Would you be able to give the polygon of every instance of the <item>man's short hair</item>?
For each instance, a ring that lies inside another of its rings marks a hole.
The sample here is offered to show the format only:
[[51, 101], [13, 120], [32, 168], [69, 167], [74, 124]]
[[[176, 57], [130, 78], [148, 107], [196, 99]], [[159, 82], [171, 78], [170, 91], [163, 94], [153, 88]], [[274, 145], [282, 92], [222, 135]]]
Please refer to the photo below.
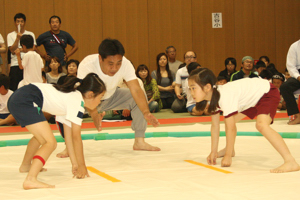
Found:
[[17, 13], [14, 17], [14, 19], [15, 23], [18, 18], [22, 18], [24, 21], [25, 23], [26, 21], [26, 16], [22, 13]]
[[9, 89], [10, 79], [9, 77], [4, 74], [0, 74], [0, 87], [3, 85], [6, 90]]
[[51, 16], [49, 20], [49, 24], [51, 24], [51, 19], [57, 18], [58, 19], [60, 24], [61, 24], [61, 20], [59, 16], [54, 15], [52, 16]]
[[34, 40], [32, 36], [30, 35], [22, 35], [20, 39], [20, 45], [23, 45], [27, 48], [33, 48]]
[[266, 66], [264, 62], [262, 61], [258, 61], [255, 66], [256, 69], [260, 68], [261, 67], [267, 68], [266, 67]]
[[166, 49], [166, 53], [168, 53], [168, 51], [170, 48], [174, 48], [176, 52], [176, 48], [173, 46], [168, 46]]
[[98, 51], [98, 52], [102, 59], [103, 60], [109, 56], [120, 55], [124, 56], [125, 52], [123, 45], [116, 39], [112, 39], [108, 38], [104, 40], [103, 40], [99, 46]]

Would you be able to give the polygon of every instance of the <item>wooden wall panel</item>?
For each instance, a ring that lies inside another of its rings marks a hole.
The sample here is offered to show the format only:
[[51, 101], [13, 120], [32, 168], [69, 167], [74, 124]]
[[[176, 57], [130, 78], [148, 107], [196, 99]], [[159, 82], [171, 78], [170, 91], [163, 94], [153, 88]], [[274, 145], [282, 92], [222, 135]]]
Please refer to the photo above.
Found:
[[[192, 8], [193, 17], [192, 15], [193, 48], [197, 54], [197, 61], [204, 67], [210, 68], [216, 75], [222, 70], [224, 70], [224, 60], [228, 57], [234, 57], [234, 52], [235, 48], [234, 43], [234, 19], [233, 4], [233, 0], [222, 1], [218, 0], [213, 0], [209, 1], [203, 0], [192, 0]], [[222, 14], [223, 28], [212, 28], [212, 13], [216, 12], [221, 12]]]
[[239, 70], [240, 69], [241, 61], [244, 56], [249, 56], [247, 55], [254, 57], [255, 53], [255, 37], [256, 29], [255, 31], [254, 11], [255, 7], [254, 6], [253, 0], [235, 0], [234, 3], [234, 7], [235, 29], [235, 42], [234, 40], [235, 48], [235, 57], [237, 61], [237, 70]]
[[279, 71], [284, 72], [286, 65], [286, 56], [289, 48], [291, 44], [300, 39], [300, 1], [294, 0], [289, 0], [283, 1], [279, 0], [275, 0], [275, 10], [276, 16], [275, 14], [276, 34], [276, 66]]
[[254, 45], [255, 51], [253, 55], [252, 55], [254, 59], [259, 59], [259, 57], [265, 55], [269, 57], [270, 58], [270, 62], [272, 62], [276, 65], [276, 37], [275, 14], [275, 5], [274, 0], [254, 0], [254, 28], [253, 32], [254, 36]]
[[132, 61], [132, 62], [136, 68], [140, 64], [148, 64], [148, 30], [147, 7], [147, 0], [102, 0], [103, 8], [103, 39], [108, 37], [112, 38], [117, 39], [124, 45], [125, 51], [125, 56]]
[[[99, 44], [102, 40], [102, 5], [100, 0], [91, 0], [87, 1], [79, 0], [63, 0], [65, 1], [58, 0], [54, 0], [54, 11], [52, 15], [54, 14], [60, 17], [62, 21], [61, 29], [71, 34], [74, 39], [78, 44], [79, 48], [75, 54], [73, 54], [71, 58], [76, 59], [80, 61], [85, 57], [90, 54], [97, 53]], [[71, 48], [68, 44], [67, 53]]]
[[166, 47], [172, 45], [176, 47], [177, 53], [177, 60], [183, 61], [183, 54], [189, 50], [193, 50], [192, 39], [192, 23], [191, 18], [192, 14], [191, 5], [191, 0], [149, 0], [148, 3], [149, 34], [149, 54], [150, 66], [151, 70], [156, 69], [156, 56], [160, 53], [165, 51]]

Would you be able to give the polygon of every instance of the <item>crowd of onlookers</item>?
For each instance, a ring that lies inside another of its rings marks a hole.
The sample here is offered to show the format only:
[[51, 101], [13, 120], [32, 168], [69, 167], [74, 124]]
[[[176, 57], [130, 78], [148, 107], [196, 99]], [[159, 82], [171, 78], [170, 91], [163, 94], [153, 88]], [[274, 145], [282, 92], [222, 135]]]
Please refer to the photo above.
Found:
[[[77, 72], [79, 65], [79, 60], [69, 59], [77, 50], [78, 46], [76, 42], [69, 33], [60, 30], [61, 20], [58, 16], [52, 16], [49, 20], [50, 30], [42, 34], [36, 39], [34, 33], [25, 30], [26, 20], [26, 15], [19, 13], [14, 16], [15, 30], [7, 35], [7, 48], [0, 33], [0, 52], [3, 53], [7, 52], [7, 64], [9, 71], [9, 77], [1, 73], [0, 80], [0, 125], [8, 125], [16, 123], [7, 109], [6, 103], [12, 93], [19, 88], [33, 82], [45, 82], [49, 83], [62, 84], [67, 80], [69, 76], [77, 76]], [[196, 103], [190, 93], [188, 86], [187, 79], [191, 71], [202, 66], [197, 61], [197, 54], [193, 51], [187, 51], [184, 55], [184, 63], [176, 59], [176, 48], [173, 46], [168, 46], [164, 52], [158, 54], [156, 58], [156, 64], [157, 68], [151, 72], [147, 66], [143, 64], [136, 67], [136, 72], [141, 88], [144, 90], [148, 100], [149, 108], [151, 112], [158, 112], [162, 109], [171, 109], [174, 113], [187, 112], [193, 115], [198, 116], [207, 114], [206, 110], [200, 111], [196, 109]], [[289, 74], [290, 69], [286, 70], [284, 74], [278, 72], [274, 64], [272, 64], [267, 56], [261, 56], [258, 60], [254, 60], [251, 56], [246, 56], [241, 60], [241, 65], [232, 57], [226, 58], [224, 63], [225, 69], [218, 74], [218, 85], [222, 85], [239, 79], [259, 77], [271, 81], [279, 90], [283, 83], [291, 77]], [[130, 110], [113, 110], [107, 112], [104, 119], [131, 119]], [[282, 110], [288, 107], [285, 102], [285, 98], [283, 95], [282, 100], [278, 106], [278, 110]], [[119, 83], [119, 87], [127, 87], [125, 81]], [[69, 53], [65, 51], [67, 44], [72, 47]], [[291, 99], [290, 95], [296, 91], [293, 89], [286, 98]], [[39, 49], [43, 44], [46, 54]], [[297, 80], [297, 74], [292, 77]], [[0, 65], [2, 65], [2, 59], [0, 59]]]

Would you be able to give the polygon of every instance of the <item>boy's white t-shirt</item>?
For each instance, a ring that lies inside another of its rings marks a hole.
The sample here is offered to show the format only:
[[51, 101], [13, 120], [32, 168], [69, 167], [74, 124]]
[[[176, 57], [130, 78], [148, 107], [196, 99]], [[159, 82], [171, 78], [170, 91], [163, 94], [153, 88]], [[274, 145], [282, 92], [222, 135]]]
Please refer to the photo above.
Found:
[[7, 107], [7, 104], [8, 100], [13, 93], [13, 91], [9, 90], [8, 90], [7, 94], [3, 95], [0, 94], [0, 114], [6, 114], [10, 113]]
[[268, 93], [270, 89], [270, 85], [269, 81], [264, 79], [258, 78], [244, 78], [231, 82], [229, 82], [224, 85], [219, 85], [218, 90], [220, 93], [219, 108], [216, 112], [223, 111], [223, 115], [225, 118], [230, 116], [241, 112], [246, 110], [251, 107], [254, 107], [265, 93]]
[[22, 64], [24, 68], [23, 75], [24, 73], [23, 84], [24, 85], [28, 85], [26, 84], [37, 82], [37, 83], [41, 83], [43, 82], [42, 75], [42, 68], [44, 68], [43, 61], [40, 55], [34, 51], [29, 51], [24, 55], [22, 60]]
[[[15, 31], [12, 32], [7, 35], [7, 43], [8, 48], [12, 46], [14, 43], [17, 37], [17, 32]], [[17, 56], [11, 52], [11, 67], [14, 66], [18, 66], [18, 63]], [[36, 43], [35, 36], [33, 32], [27, 31], [25, 30], [23, 34], [24, 35], [30, 35], [32, 36], [34, 41], [34, 45], [36, 45]], [[21, 52], [21, 59], [23, 58], [24, 54], [25, 53]], [[22, 48], [19, 41], [18, 48]]]
[[78, 90], [68, 93], [64, 93], [59, 91], [55, 88], [54, 88], [52, 84], [40, 83], [34, 83], [32, 84], [36, 86], [41, 90], [43, 97], [43, 104], [42, 111], [44, 111], [56, 116], [56, 121], [58, 121], [70, 127], [71, 127], [71, 122], [72, 122], [78, 125], [81, 125], [84, 111], [84, 101], [82, 95]]
[[189, 89], [188, 88], [184, 86], [186, 86], [185, 82], [187, 82], [187, 78], [189, 77], [188, 71], [186, 66], [184, 67], [183, 67], [179, 69], [178, 70], [176, 74], [176, 78], [175, 80], [176, 84], [180, 84], [182, 86], [182, 90], [185, 95], [187, 93], [185, 92]]
[[84, 58], [81, 62], [78, 68], [78, 72], [77, 77], [81, 79], [85, 78], [86, 75], [90, 73], [96, 73], [105, 84], [106, 88], [106, 92], [103, 98], [102, 97], [103, 100], [107, 99], [113, 95], [118, 85], [123, 79], [127, 82], [136, 79], [135, 70], [133, 66], [129, 60], [125, 57], [123, 55], [121, 67], [118, 72], [113, 76], [109, 76], [103, 73], [100, 66], [99, 59], [99, 54], [93, 54]]

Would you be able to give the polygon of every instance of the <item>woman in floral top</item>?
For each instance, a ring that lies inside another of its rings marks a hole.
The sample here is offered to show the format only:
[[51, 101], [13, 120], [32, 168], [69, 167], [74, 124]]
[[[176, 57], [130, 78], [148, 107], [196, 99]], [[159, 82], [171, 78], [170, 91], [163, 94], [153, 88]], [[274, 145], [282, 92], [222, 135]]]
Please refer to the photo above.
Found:
[[136, 76], [142, 80], [144, 84], [144, 86], [148, 100], [148, 104], [149, 106], [150, 112], [155, 113], [153, 112], [158, 112], [163, 106], [162, 102], [160, 98], [160, 93], [157, 84], [156, 80], [151, 78], [150, 73], [148, 67], [145, 65], [139, 65], [136, 71]]

